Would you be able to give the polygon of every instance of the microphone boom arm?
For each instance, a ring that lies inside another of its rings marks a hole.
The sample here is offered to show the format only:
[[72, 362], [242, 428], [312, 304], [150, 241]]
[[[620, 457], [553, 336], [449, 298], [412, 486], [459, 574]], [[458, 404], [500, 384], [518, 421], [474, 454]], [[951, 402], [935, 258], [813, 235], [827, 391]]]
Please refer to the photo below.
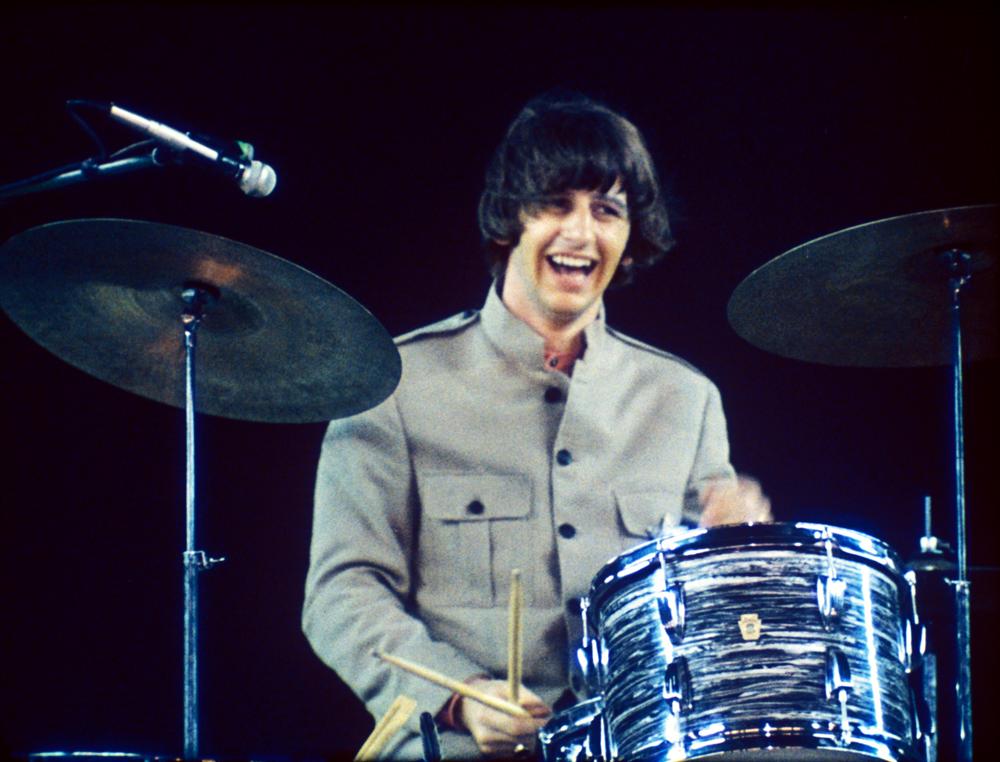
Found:
[[82, 162], [76, 169], [68, 170], [54, 176], [43, 176], [35, 182], [27, 180], [0, 187], [0, 203], [15, 197], [58, 188], [86, 181], [153, 167], [166, 166], [151, 155], [116, 160], [94, 165], [90, 160]]

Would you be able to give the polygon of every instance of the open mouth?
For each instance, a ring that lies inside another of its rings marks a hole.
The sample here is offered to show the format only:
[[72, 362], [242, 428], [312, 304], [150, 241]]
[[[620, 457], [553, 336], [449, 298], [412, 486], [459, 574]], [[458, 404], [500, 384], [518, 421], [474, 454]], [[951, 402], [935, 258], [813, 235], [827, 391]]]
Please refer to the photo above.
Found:
[[573, 274], [588, 275], [595, 269], [597, 264], [596, 260], [592, 260], [584, 257], [579, 257], [562, 254], [548, 255], [546, 258], [551, 267], [559, 274]]

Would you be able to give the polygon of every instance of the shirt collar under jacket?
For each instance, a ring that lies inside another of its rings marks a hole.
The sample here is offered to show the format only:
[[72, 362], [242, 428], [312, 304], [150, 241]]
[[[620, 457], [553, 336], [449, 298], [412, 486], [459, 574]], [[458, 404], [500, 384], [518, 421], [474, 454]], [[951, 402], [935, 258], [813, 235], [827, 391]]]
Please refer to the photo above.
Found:
[[[489, 290], [486, 301], [481, 313], [482, 324], [487, 336], [500, 352], [512, 358], [523, 366], [532, 370], [544, 370], [544, 338], [532, 329], [504, 305], [498, 293], [498, 285], [495, 281]], [[585, 361], [599, 355], [601, 341], [606, 337], [604, 308], [602, 304], [595, 319], [584, 328], [585, 351], [575, 362], [581, 370]]]

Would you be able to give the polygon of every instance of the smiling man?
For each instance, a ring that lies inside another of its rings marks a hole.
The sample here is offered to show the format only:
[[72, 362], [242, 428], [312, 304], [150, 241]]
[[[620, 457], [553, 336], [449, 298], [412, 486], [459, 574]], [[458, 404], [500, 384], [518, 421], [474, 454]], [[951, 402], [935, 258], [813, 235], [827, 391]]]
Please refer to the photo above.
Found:
[[[392, 397], [372, 411], [330, 424], [319, 465], [311, 558], [302, 623], [314, 650], [358, 695], [378, 718], [398, 695], [408, 695], [439, 722], [445, 759], [508, 756], [534, 745], [537, 730], [553, 710], [573, 702], [570, 690], [570, 654], [581, 636], [581, 604], [599, 567], [628, 549], [686, 523], [707, 525], [770, 519], [769, 505], [754, 482], [738, 481], [730, 464], [725, 423], [717, 388], [697, 370], [671, 355], [618, 334], [604, 323], [602, 295], [662, 257], [672, 244], [668, 221], [650, 156], [636, 127], [619, 115], [583, 97], [546, 97], [529, 103], [512, 123], [488, 171], [478, 214], [488, 261], [496, 279], [484, 306], [397, 339], [404, 373]], [[397, 655], [501, 697], [507, 697], [507, 617], [511, 572], [520, 569], [524, 594], [524, 686], [518, 699], [532, 717], [514, 719], [374, 659], [373, 650]], [[399, 759], [422, 757], [416, 717], [388, 752]]]
[[583, 348], [582, 329], [597, 317], [603, 295], [619, 265], [629, 237], [630, 227], [626, 194], [617, 181], [606, 194], [596, 190], [569, 190], [533, 205], [530, 209], [520, 212], [521, 233], [517, 244], [510, 253], [503, 283], [502, 298], [504, 305], [546, 339], [547, 349], [578, 354]]

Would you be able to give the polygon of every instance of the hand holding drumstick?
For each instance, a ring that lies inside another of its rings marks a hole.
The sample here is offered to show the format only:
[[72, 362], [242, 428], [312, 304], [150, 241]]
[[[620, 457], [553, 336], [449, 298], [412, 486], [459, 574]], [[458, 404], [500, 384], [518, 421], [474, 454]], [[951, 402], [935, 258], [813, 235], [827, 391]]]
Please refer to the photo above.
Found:
[[462, 696], [456, 707], [456, 720], [470, 732], [482, 753], [488, 756], [512, 757], [534, 748], [537, 732], [551, 714], [551, 710], [537, 695], [520, 685], [522, 653], [521, 611], [522, 601], [519, 571], [512, 573], [511, 598], [508, 633], [508, 680], [477, 679], [463, 683], [402, 659], [384, 654], [375, 654], [381, 658], [426, 679], [449, 688]]
[[529, 718], [517, 718], [504, 715], [476, 702], [460, 701], [457, 708], [458, 720], [469, 730], [480, 749], [485, 755], [511, 757], [522, 751], [531, 751], [535, 745], [537, 731], [551, 714], [550, 708], [536, 695], [521, 685], [522, 667], [522, 613], [523, 601], [519, 569], [512, 572], [508, 628], [508, 681], [502, 681], [485, 679], [473, 681], [470, 686], [482, 692], [512, 701], [527, 710]]
[[514, 757], [519, 751], [532, 749], [537, 731], [551, 714], [551, 710], [533, 693], [521, 687], [519, 705], [512, 705], [508, 681], [479, 679], [464, 683], [398, 657], [375, 653], [378, 657], [423, 678], [449, 688], [462, 696], [456, 708], [457, 720], [469, 730], [484, 755]]
[[[538, 731], [551, 715], [551, 709], [534, 693], [521, 685], [519, 703], [530, 715], [526, 718], [515, 718], [474, 701], [462, 699], [457, 706], [458, 719], [470, 732], [482, 753], [488, 756], [514, 757], [519, 751], [533, 749]], [[507, 700], [511, 699], [509, 681], [481, 679], [473, 681], [470, 686], [480, 692]]]

